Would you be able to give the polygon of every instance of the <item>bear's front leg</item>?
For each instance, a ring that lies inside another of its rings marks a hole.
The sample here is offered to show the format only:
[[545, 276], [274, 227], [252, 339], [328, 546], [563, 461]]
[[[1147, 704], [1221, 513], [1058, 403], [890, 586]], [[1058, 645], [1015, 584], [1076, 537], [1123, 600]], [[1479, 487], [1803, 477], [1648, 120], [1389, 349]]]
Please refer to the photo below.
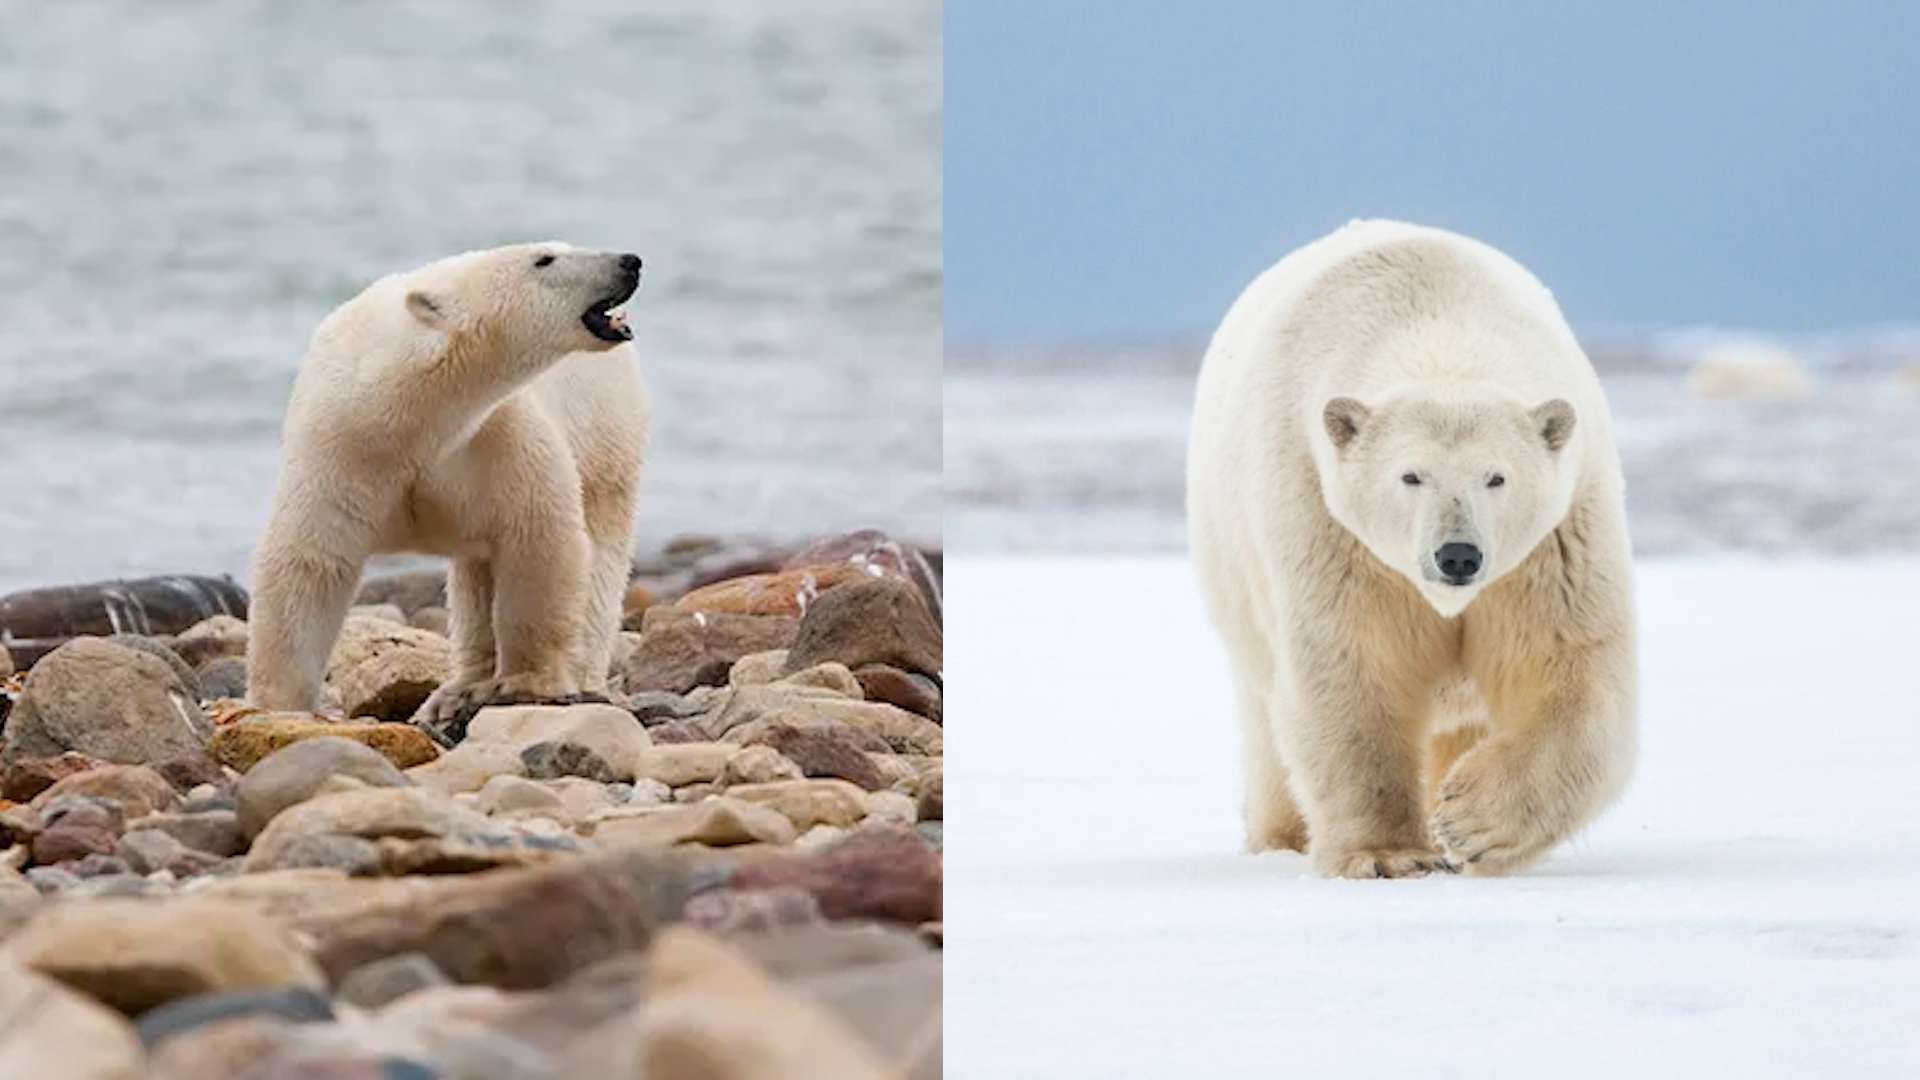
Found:
[[[1489, 702], [1495, 732], [1460, 758], [1440, 785], [1431, 825], [1450, 856], [1475, 874], [1500, 875], [1523, 869], [1589, 822], [1625, 788], [1634, 760], [1636, 738], [1632, 692], [1617, 690], [1619, 657], [1594, 649], [1554, 666], [1563, 684], [1544, 693], [1493, 695]], [[1623, 684], [1631, 686], [1630, 667]]]
[[315, 547], [320, 530], [306, 530], [276, 519], [259, 546], [253, 562], [247, 658], [248, 704], [265, 710], [313, 712], [318, 708], [327, 662], [359, 582], [364, 556], [340, 556]]
[[1295, 716], [1275, 715], [1274, 722], [1307, 817], [1310, 857], [1316, 873], [1349, 878], [1407, 877], [1457, 869], [1436, 847], [1426, 821], [1421, 771], [1422, 751], [1417, 730], [1418, 717], [1396, 710], [1394, 696], [1378, 692], [1379, 680], [1360, 671], [1336, 666], [1335, 657], [1319, 657], [1321, 676], [1292, 695], [1277, 687], [1274, 706], [1285, 709], [1291, 697]]

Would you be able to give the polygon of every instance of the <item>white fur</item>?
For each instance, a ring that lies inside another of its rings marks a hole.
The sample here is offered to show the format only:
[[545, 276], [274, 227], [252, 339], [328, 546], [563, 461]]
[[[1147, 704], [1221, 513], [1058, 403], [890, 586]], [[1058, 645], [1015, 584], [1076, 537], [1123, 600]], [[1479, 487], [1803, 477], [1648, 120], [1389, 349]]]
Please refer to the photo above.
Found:
[[[1589, 821], [1625, 787], [1635, 753], [1635, 679], [1630, 564], [1621, 475], [1601, 386], [1546, 289], [1507, 256], [1449, 232], [1390, 222], [1356, 222], [1286, 257], [1243, 292], [1214, 336], [1200, 376], [1188, 464], [1190, 543], [1210, 612], [1228, 648], [1240, 697], [1249, 849], [1307, 849], [1321, 874], [1390, 877], [1459, 867], [1497, 874], [1527, 865]], [[1447, 541], [1476, 544], [1486, 564], [1468, 585], [1447, 584], [1433, 555]]]
[[581, 321], [583, 311], [619, 288], [619, 255], [546, 242], [467, 253], [382, 279], [334, 311], [319, 325], [296, 380], [285, 424], [283, 460], [269, 524], [254, 556], [248, 699], [268, 709], [315, 709], [327, 659], [368, 556], [383, 552], [420, 552], [450, 556], [449, 595], [455, 669], [422, 713], [450, 708], [458, 694], [552, 697], [602, 689], [629, 571], [634, 509], [648, 437], [650, 410], [632, 347], [595, 338]]

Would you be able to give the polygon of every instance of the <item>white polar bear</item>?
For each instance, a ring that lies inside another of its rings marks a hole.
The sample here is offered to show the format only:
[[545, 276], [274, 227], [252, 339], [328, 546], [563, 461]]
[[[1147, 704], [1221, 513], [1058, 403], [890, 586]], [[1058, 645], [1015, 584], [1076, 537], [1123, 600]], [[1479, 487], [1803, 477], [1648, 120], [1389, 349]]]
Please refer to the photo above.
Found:
[[283, 459], [269, 524], [253, 558], [248, 698], [253, 705], [272, 710], [316, 709], [325, 667], [368, 556], [382, 551], [448, 555], [453, 671], [415, 718], [433, 721], [488, 699], [550, 699], [603, 690], [630, 565], [634, 511], [649, 432], [650, 410], [621, 308], [639, 288], [640, 258], [543, 242], [467, 253], [377, 281], [321, 322], [297, 375], [284, 429]]
[[1210, 613], [1225, 641], [1236, 677], [1243, 742], [1248, 849], [1305, 849], [1320, 874], [1387, 878], [1463, 868], [1496, 875], [1526, 866], [1588, 822], [1624, 789], [1636, 752], [1636, 671], [1624, 486], [1601, 385], [1546, 289], [1516, 262], [1483, 244], [1439, 230], [1383, 221], [1354, 223], [1286, 257], [1243, 292], [1212, 339], [1199, 380], [1187, 472], [1190, 543]]

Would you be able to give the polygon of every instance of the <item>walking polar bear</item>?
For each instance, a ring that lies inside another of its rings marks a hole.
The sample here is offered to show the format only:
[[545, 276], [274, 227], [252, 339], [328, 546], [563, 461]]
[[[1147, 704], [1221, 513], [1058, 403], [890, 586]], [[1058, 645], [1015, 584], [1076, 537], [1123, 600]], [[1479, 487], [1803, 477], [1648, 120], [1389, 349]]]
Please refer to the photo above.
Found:
[[1307, 850], [1317, 873], [1346, 877], [1396, 877], [1462, 869], [1495, 875], [1523, 868], [1590, 821], [1625, 788], [1636, 752], [1634, 623], [1623, 482], [1601, 385], [1546, 289], [1513, 260], [1483, 244], [1436, 229], [1372, 220], [1354, 223], [1284, 258], [1241, 294], [1213, 338], [1199, 378], [1187, 476], [1190, 543], [1210, 614], [1226, 644], [1236, 679], [1246, 779], [1247, 848]]
[[487, 699], [552, 699], [603, 690], [630, 565], [634, 510], [648, 438], [650, 410], [621, 308], [639, 288], [640, 258], [542, 242], [471, 252], [383, 278], [335, 310], [319, 326], [296, 378], [284, 430], [283, 459], [270, 519], [253, 561], [248, 698], [270, 710], [315, 710], [328, 658], [369, 556], [384, 551], [446, 555], [454, 668], [415, 717], [433, 723]]

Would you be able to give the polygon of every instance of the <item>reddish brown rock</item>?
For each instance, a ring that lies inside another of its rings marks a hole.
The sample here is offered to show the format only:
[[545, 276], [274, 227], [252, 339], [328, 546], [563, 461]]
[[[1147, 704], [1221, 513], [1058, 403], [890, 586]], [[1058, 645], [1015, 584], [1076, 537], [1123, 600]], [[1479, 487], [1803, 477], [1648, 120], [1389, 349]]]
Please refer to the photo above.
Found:
[[797, 765], [804, 776], [845, 779], [871, 792], [889, 786], [864, 749], [861, 741], [848, 729], [826, 725], [803, 727], [777, 722], [768, 725], [749, 741], [747, 745], [764, 745], [778, 751]]
[[807, 612], [788, 651], [787, 672], [794, 672], [834, 660], [852, 669], [881, 663], [938, 679], [942, 669], [942, 632], [915, 587], [895, 578], [882, 577], [841, 586], [821, 596]]
[[492, 871], [471, 876], [405, 883], [410, 887], [387, 900], [338, 912], [321, 912], [296, 924], [315, 938], [317, 959], [333, 981], [378, 958], [408, 952], [422, 953], [456, 982], [485, 984], [508, 989], [538, 989], [618, 953], [644, 948], [657, 927], [679, 918], [689, 895], [689, 863], [681, 856], [636, 847], [600, 855], [571, 858], [535, 868]]
[[341, 723], [323, 720], [303, 714], [269, 714], [222, 725], [206, 747], [211, 756], [222, 764], [243, 773], [275, 751], [307, 739], [330, 736], [356, 741], [384, 755], [401, 770], [426, 763], [439, 757], [439, 749], [425, 733], [409, 724], [396, 722]]
[[866, 700], [884, 702], [928, 718], [938, 723], [942, 721], [943, 694], [940, 685], [924, 675], [910, 674], [887, 664], [868, 664], [853, 672]]
[[919, 589], [930, 610], [938, 617], [942, 609], [939, 570], [939, 553], [924, 554], [911, 545], [900, 544], [879, 530], [861, 530], [850, 533], [820, 538], [789, 560], [787, 567], [832, 563], [850, 563], [868, 570], [910, 581]]
[[865, 568], [848, 563], [804, 566], [775, 573], [750, 575], [714, 583], [683, 595], [674, 605], [678, 610], [755, 615], [801, 616], [821, 594], [837, 586], [871, 577]]
[[80, 753], [69, 751], [56, 757], [24, 758], [8, 764], [0, 778], [0, 797], [17, 802], [25, 802], [32, 799], [61, 779], [95, 768], [104, 763]]
[[41, 792], [29, 805], [37, 811], [43, 811], [54, 801], [68, 795], [79, 795], [98, 800], [111, 800], [119, 806], [128, 821], [156, 812], [174, 809], [180, 801], [179, 793], [157, 772], [144, 766], [104, 765], [62, 779]]
[[912, 829], [862, 829], [835, 845], [813, 852], [798, 851], [756, 858], [739, 867], [728, 886], [740, 890], [793, 886], [811, 893], [828, 919], [870, 918], [913, 926], [942, 919], [942, 861]]
[[683, 694], [700, 685], [724, 685], [732, 665], [744, 655], [788, 647], [800, 629], [800, 621], [785, 617], [686, 612], [664, 607], [650, 608], [643, 622], [640, 640], [618, 673], [627, 692], [660, 691]]

